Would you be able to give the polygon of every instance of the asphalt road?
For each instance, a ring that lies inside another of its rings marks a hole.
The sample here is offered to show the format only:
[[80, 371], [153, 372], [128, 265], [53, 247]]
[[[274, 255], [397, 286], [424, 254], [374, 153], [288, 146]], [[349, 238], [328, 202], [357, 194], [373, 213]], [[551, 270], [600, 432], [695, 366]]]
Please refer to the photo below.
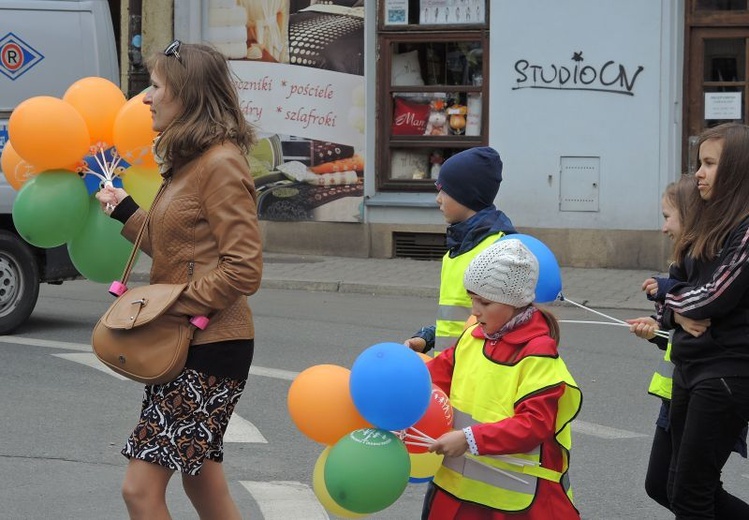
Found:
[[[13, 336], [0, 337], [0, 483], [0, 519], [63, 519], [92, 520], [128, 518], [118, 492], [126, 461], [118, 452], [137, 419], [142, 386], [113, 376], [93, 360], [88, 345], [91, 327], [111, 299], [103, 285], [79, 281], [44, 288], [32, 319]], [[313, 466], [323, 448], [298, 431], [287, 414], [286, 399], [291, 380], [301, 371], [317, 364], [334, 364], [350, 368], [358, 355], [368, 346], [385, 341], [401, 341], [413, 331], [432, 320], [436, 303], [430, 299], [264, 289], [251, 299], [257, 330], [255, 359], [250, 380], [227, 435], [225, 468], [232, 492], [246, 518], [270, 520], [323, 520], [328, 517], [318, 506], [311, 489]], [[584, 394], [583, 409], [574, 427], [571, 476], [578, 506], [584, 519], [595, 520], [673, 518], [644, 495], [643, 480], [659, 403], [645, 392], [660, 353], [651, 345], [631, 336], [624, 327], [604, 324], [608, 320], [576, 307], [556, 306], [554, 310], [562, 321], [562, 353]], [[379, 520], [418, 519], [425, 485], [411, 483], [396, 504], [369, 517]], [[723, 475], [726, 488], [749, 501], [749, 467], [745, 460], [732, 456]], [[174, 519], [196, 519], [176, 477], [169, 486], [168, 499]], [[620, 319], [640, 315], [642, 311], [600, 311]]]

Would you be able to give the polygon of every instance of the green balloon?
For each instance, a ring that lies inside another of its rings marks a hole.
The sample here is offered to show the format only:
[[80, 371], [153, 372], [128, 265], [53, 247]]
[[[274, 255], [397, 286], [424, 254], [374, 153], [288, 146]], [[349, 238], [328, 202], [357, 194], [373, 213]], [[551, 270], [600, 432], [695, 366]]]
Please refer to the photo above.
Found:
[[126, 263], [132, 250], [132, 243], [120, 235], [123, 226], [120, 222], [109, 217], [101, 210], [99, 202], [94, 197], [90, 197], [88, 209], [88, 216], [80, 232], [67, 243], [68, 252], [73, 264], [80, 273], [88, 279], [100, 283], [108, 283], [121, 278]]
[[330, 450], [324, 469], [325, 485], [331, 498], [344, 509], [357, 513], [368, 514], [383, 510], [393, 504], [402, 494], [408, 483], [410, 472], [410, 459], [404, 444], [392, 433], [386, 430], [369, 428], [356, 430], [341, 438]]
[[63, 170], [50, 170], [41, 173], [27, 180], [17, 194], [12, 210], [13, 221], [18, 233], [29, 243], [40, 248], [49, 248], [62, 245], [75, 236], [83, 226], [88, 212], [88, 191], [83, 180], [75, 173]]

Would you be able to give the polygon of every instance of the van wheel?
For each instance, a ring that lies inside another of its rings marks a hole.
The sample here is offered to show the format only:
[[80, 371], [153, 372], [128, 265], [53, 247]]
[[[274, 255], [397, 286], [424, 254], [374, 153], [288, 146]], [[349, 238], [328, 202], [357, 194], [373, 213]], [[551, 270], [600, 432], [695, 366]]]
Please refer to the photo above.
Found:
[[22, 239], [6, 231], [0, 231], [0, 334], [6, 334], [12, 331], [25, 322], [32, 312], [37, 302], [39, 291], [39, 271], [36, 258], [31, 249]]

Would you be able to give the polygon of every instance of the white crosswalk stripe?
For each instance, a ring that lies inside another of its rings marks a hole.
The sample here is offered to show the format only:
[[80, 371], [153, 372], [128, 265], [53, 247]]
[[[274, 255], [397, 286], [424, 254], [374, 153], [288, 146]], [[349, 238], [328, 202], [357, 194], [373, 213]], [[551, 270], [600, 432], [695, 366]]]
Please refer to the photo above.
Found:
[[255, 425], [240, 416], [235, 411], [231, 417], [224, 438], [225, 443], [259, 443], [268, 444], [267, 439], [263, 436]]
[[100, 361], [93, 353], [76, 352], [74, 353], [59, 353], [53, 354], [53, 356], [71, 361], [96, 369], [121, 380], [128, 380], [127, 378], [112, 371]]
[[584, 434], [608, 440], [648, 437], [649, 435], [613, 428], [596, 424], [583, 421], [577, 419], [572, 422], [571, 428], [574, 433]]
[[263, 515], [264, 520], [287, 520], [291, 519], [298, 520], [329, 520], [329, 516], [317, 499], [310, 487], [299, 482], [285, 481], [257, 482], [253, 481], [240, 481], [241, 485], [249, 491], [255, 500]]

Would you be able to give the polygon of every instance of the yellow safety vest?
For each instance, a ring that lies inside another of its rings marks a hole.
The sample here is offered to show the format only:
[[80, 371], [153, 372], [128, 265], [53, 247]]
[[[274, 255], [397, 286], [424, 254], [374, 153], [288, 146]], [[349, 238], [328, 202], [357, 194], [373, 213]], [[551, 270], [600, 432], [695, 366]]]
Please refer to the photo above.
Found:
[[484, 339], [471, 336], [475, 326], [468, 329], [461, 338], [455, 352], [455, 366], [451, 386], [450, 400], [454, 410], [454, 428], [459, 429], [479, 423], [492, 423], [513, 416], [515, 405], [528, 396], [561, 383], [566, 383], [566, 389], [559, 402], [555, 438], [563, 449], [564, 471], [558, 472], [542, 466], [540, 445], [530, 452], [497, 456], [479, 456], [445, 457], [434, 478], [435, 484], [459, 499], [476, 503], [504, 512], [518, 512], [528, 509], [534, 501], [539, 478], [561, 483], [572, 502], [572, 492], [567, 473], [571, 443], [570, 423], [580, 411], [582, 395], [561, 357], [531, 356], [523, 358], [514, 365], [505, 365], [488, 361], [483, 352]]
[[471, 301], [463, 284], [464, 273], [469, 264], [477, 255], [504, 235], [503, 231], [487, 237], [470, 250], [463, 253], [454, 258], [450, 258], [449, 252], [445, 254], [442, 261], [439, 303], [436, 322], [435, 339], [435, 350], [444, 350], [453, 346], [464, 329], [466, 321], [471, 315]]
[[648, 393], [663, 399], [671, 400], [672, 390], [672, 381], [674, 369], [674, 365], [671, 361], [671, 352], [672, 344], [671, 340], [673, 331], [670, 336], [664, 356], [653, 375], [649, 386]]

